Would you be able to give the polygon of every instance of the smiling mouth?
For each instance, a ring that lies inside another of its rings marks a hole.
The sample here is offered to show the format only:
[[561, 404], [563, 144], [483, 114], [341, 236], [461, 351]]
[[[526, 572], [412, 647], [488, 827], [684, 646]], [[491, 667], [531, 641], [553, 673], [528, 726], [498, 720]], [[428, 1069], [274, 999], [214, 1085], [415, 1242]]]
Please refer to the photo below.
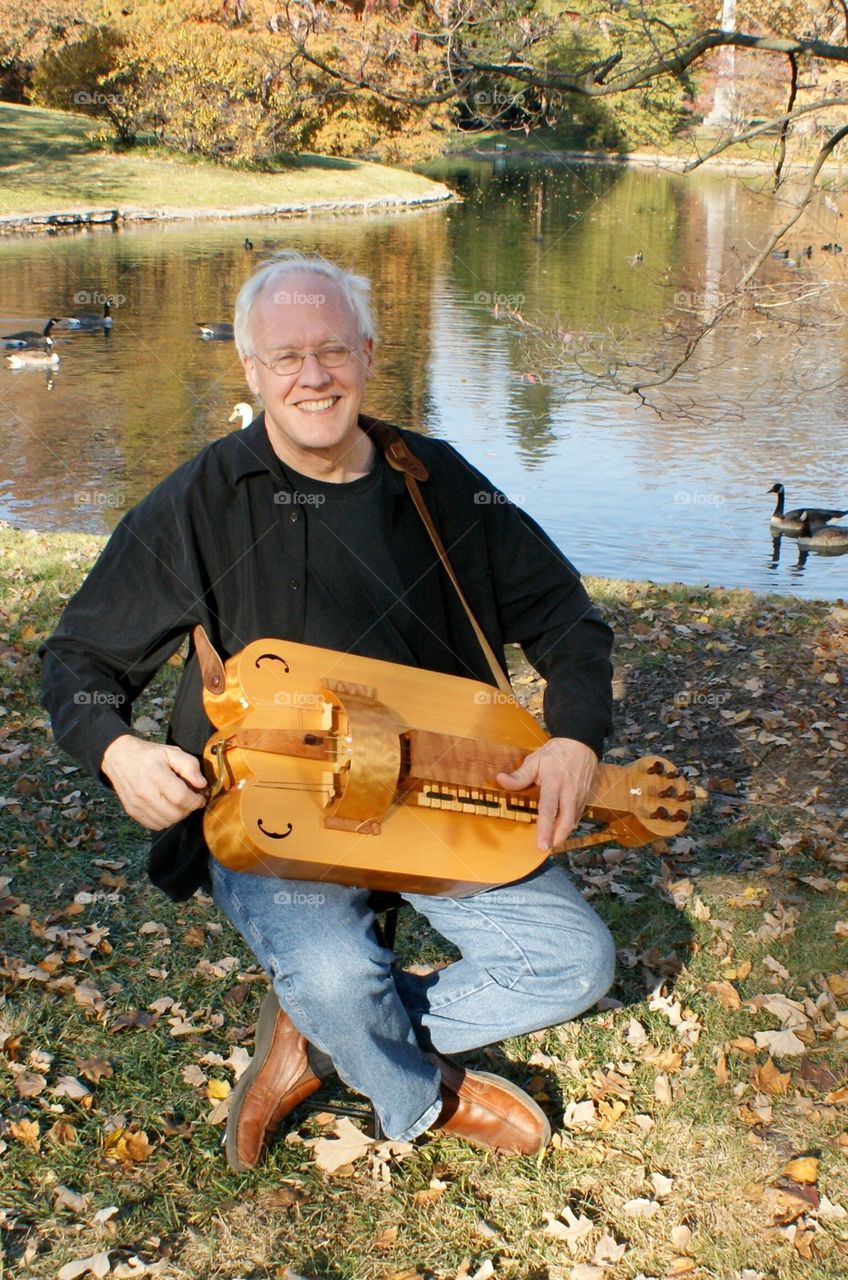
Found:
[[332, 396], [321, 399], [300, 401], [296, 407], [308, 413], [314, 413], [329, 409], [335, 405], [341, 397], [338, 396]]

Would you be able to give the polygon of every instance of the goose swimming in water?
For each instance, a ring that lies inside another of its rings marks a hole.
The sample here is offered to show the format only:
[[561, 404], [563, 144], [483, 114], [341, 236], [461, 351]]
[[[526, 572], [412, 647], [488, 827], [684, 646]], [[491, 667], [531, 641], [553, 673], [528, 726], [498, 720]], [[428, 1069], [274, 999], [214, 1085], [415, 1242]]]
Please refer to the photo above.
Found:
[[802, 511], [801, 530], [798, 539], [799, 546], [805, 546], [835, 551], [843, 549], [848, 550], [848, 526], [835, 526], [813, 520], [813, 511]]
[[[46, 350], [30, 349], [24, 348], [7, 355], [6, 360], [11, 368], [57, 368], [60, 362], [59, 354], [51, 349]], [[47, 339], [52, 349], [52, 340]]]
[[773, 530], [790, 534], [799, 534], [806, 515], [813, 525], [824, 524], [848, 514], [846, 510], [806, 507], [784, 512], [785, 493], [783, 484], [776, 482], [767, 492], [777, 494], [775, 510], [770, 518], [770, 525]]
[[244, 429], [250, 425], [255, 415], [252, 407], [248, 404], [244, 402], [239, 402], [234, 407], [233, 411], [228, 420], [231, 424], [241, 417], [241, 429]]
[[20, 331], [10, 334], [0, 335], [0, 344], [8, 348], [45, 348], [53, 343], [49, 336], [54, 326], [59, 323], [59, 319], [54, 317], [47, 321], [41, 333], [34, 330]]
[[107, 330], [111, 329], [113, 325], [113, 320], [110, 314], [110, 301], [104, 301], [102, 314], [94, 313], [82, 313], [78, 316], [66, 317], [64, 322], [67, 328], [77, 330], [95, 331], [100, 329]]
[[200, 330], [200, 336], [207, 340], [213, 339], [218, 340], [231, 340], [234, 336], [234, 331], [232, 323], [216, 322], [196, 322]]

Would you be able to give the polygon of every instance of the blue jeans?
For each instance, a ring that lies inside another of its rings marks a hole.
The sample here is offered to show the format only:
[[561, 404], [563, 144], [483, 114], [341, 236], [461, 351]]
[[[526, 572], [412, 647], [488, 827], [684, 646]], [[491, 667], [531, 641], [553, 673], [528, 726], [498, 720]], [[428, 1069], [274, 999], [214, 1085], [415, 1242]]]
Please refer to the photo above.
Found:
[[455, 1054], [571, 1019], [597, 1001], [612, 983], [615, 953], [611, 935], [561, 867], [549, 861], [524, 880], [461, 898], [403, 894], [404, 899], [460, 951], [462, 959], [423, 977], [392, 968], [394, 954], [376, 941], [368, 891], [325, 882], [290, 881], [232, 871], [210, 858], [214, 898], [271, 977], [279, 1003], [308, 1041], [331, 1057], [339, 1075], [348, 1085], [370, 1098], [387, 1136], [408, 1141], [430, 1127], [440, 1112], [440, 1074], [426, 1053]]

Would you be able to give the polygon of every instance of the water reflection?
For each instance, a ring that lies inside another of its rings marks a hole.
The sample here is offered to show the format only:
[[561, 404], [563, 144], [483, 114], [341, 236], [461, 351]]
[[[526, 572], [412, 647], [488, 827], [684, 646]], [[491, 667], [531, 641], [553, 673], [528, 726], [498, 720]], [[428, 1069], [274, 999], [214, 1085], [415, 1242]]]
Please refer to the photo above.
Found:
[[[367, 410], [450, 440], [510, 495], [534, 514], [585, 572], [780, 590], [833, 597], [848, 591], [843, 563], [816, 554], [795, 565], [778, 544], [767, 559], [772, 476], [783, 473], [792, 491], [822, 492], [848, 507], [833, 478], [847, 475], [845, 345], [841, 329], [788, 327], [764, 307], [709, 336], [679, 378], [679, 395], [693, 413], [658, 416], [623, 396], [593, 385], [576, 353], [589, 341], [600, 351], [635, 353], [649, 361], [681, 314], [703, 315], [720, 299], [739, 260], [769, 229], [772, 207], [751, 184], [713, 175], [694, 179], [615, 167], [518, 163], [504, 158], [494, 163], [462, 161], [441, 172], [464, 195], [461, 205], [394, 216], [92, 229], [72, 236], [0, 240], [0, 331], [34, 326], [52, 314], [74, 314], [80, 296], [114, 295], [112, 331], [57, 333], [58, 373], [0, 370], [0, 409], [5, 445], [0, 476], [0, 514], [20, 525], [106, 530], [159, 479], [209, 441], [232, 429], [230, 414], [247, 393], [231, 341], [202, 340], [197, 323], [229, 320], [238, 287], [261, 258], [281, 247], [318, 250], [372, 276], [381, 339]], [[792, 273], [809, 286], [838, 286], [844, 269], [836, 255], [816, 252]], [[560, 329], [556, 352], [508, 317], [516, 308], [527, 320]], [[818, 244], [833, 237], [813, 229], [804, 239]]]

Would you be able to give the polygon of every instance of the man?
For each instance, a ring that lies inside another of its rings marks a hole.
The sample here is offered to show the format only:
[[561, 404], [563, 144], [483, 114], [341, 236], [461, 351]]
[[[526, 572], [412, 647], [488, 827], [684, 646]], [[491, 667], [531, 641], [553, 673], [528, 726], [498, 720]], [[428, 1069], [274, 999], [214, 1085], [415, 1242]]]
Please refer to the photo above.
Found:
[[[436, 1127], [497, 1150], [531, 1153], [544, 1147], [551, 1132], [543, 1111], [511, 1081], [462, 1069], [445, 1057], [569, 1019], [594, 1003], [611, 982], [615, 952], [609, 934], [560, 867], [548, 861], [525, 880], [460, 899], [403, 895], [461, 952], [461, 960], [424, 978], [391, 969], [393, 955], [376, 941], [368, 891], [326, 883], [289, 882], [234, 872], [210, 858], [201, 834], [207, 783], [197, 761], [211, 728], [203, 712], [198, 657], [191, 646], [165, 744], [141, 740], [129, 731], [131, 702], [198, 623], [224, 658], [260, 637], [278, 637], [488, 681], [493, 679], [475, 634], [399, 475], [382, 457], [379, 425], [359, 413], [375, 355], [368, 282], [321, 258], [286, 253], [261, 266], [238, 294], [234, 331], [248, 386], [265, 407], [252, 426], [205, 447], [125, 517], [44, 648], [44, 695], [59, 743], [113, 787], [126, 812], [154, 833], [150, 861], [151, 879], [177, 900], [205, 884], [272, 978], [260, 1015], [254, 1057], [233, 1093], [226, 1138], [228, 1162], [239, 1171], [256, 1165], [283, 1118], [334, 1068], [349, 1085], [370, 1097], [386, 1134], [404, 1140]], [[610, 717], [610, 632], [592, 607], [575, 571], [538, 527], [446, 444], [400, 430], [402, 449], [422, 461], [429, 474], [421, 489], [478, 623], [501, 660], [504, 642], [518, 642], [547, 680], [546, 718], [553, 737], [500, 782], [508, 790], [540, 785], [537, 843], [544, 852], [564, 840], [582, 813]]]

